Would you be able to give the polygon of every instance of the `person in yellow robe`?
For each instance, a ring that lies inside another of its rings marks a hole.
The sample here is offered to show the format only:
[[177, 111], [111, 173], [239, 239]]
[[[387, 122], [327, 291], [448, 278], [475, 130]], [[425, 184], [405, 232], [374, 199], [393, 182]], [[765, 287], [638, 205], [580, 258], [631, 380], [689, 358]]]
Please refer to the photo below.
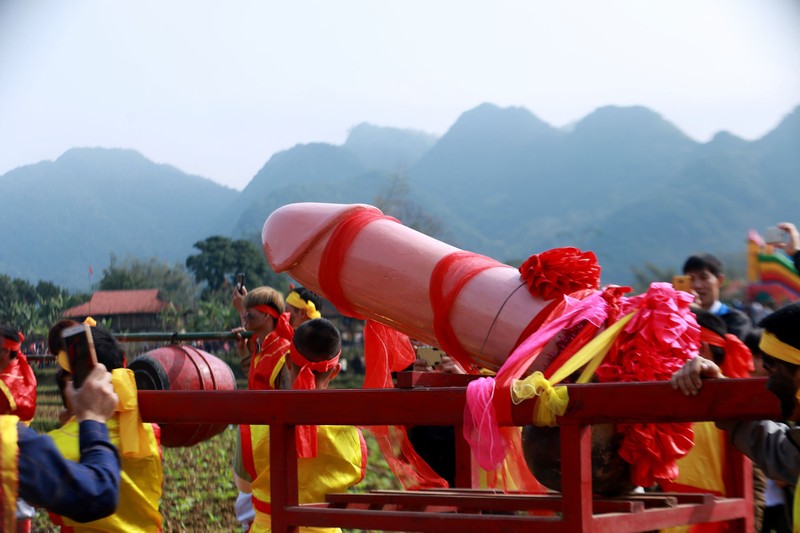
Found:
[[[106, 423], [111, 442], [119, 448], [122, 470], [121, 474], [119, 504], [115, 513], [103, 519], [83, 524], [77, 523], [65, 517], [50, 513], [51, 520], [62, 527], [62, 531], [151, 532], [161, 531], [163, 519], [159, 511], [163, 477], [157, 425], [142, 422], [137, 406], [137, 393], [133, 372], [124, 368], [125, 354], [118, 342], [107, 331], [95, 326], [91, 330], [98, 361], [106, 366], [111, 372], [113, 387], [120, 399], [115, 413]], [[63, 426], [49, 433], [58, 448], [67, 459], [77, 460], [79, 456], [79, 430], [77, 420], [71, 416]], [[61, 387], [71, 379], [64, 356], [59, 356], [59, 362], [63, 366], [57, 378]], [[55, 325], [49, 338], [58, 340], [61, 330], [70, 325], [67, 321]], [[73, 409], [65, 398], [65, 406], [70, 415]]]
[[[362, 480], [365, 472], [367, 452], [363, 437], [357, 428], [349, 426], [298, 426], [297, 430], [298, 468], [298, 493], [300, 503], [325, 502], [325, 494], [344, 491]], [[293, 389], [325, 389], [340, 370], [338, 361], [341, 350], [341, 340], [338, 330], [327, 319], [319, 318], [304, 322], [295, 332], [289, 355], [285, 359]], [[242, 491], [252, 493], [256, 516], [251, 528], [251, 533], [271, 531], [270, 482], [270, 451], [269, 426], [249, 426], [249, 436], [243, 426], [242, 445], [237, 452], [234, 468], [237, 484]], [[338, 531], [338, 528], [299, 528], [302, 532]], [[252, 483], [245, 480], [251, 476]]]
[[74, 407], [80, 430], [80, 463], [65, 459], [48, 436], [40, 435], [20, 422], [18, 416], [0, 414], [0, 531], [12, 532], [26, 529], [27, 525], [17, 522], [17, 498], [22, 498], [34, 505], [70, 516], [74, 521], [85, 522], [108, 516], [116, 509], [119, 497], [120, 465], [117, 449], [110, 443], [105, 422], [113, 414], [119, 399], [112, 386], [111, 377], [102, 364], [98, 364], [88, 375], [82, 387], [76, 391], [69, 383], [65, 388], [65, 393]]

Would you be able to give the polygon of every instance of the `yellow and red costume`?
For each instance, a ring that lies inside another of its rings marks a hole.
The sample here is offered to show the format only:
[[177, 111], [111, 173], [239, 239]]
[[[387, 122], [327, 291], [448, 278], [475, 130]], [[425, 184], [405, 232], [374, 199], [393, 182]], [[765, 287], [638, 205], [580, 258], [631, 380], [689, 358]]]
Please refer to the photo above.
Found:
[[[317, 456], [310, 458], [298, 458], [298, 494], [300, 503], [324, 502], [326, 494], [342, 492], [361, 481], [365, 474], [367, 454], [366, 444], [359, 430], [351, 426], [317, 426]], [[269, 426], [242, 426], [243, 459], [245, 468], [253, 478], [252, 487], [253, 504], [256, 514], [250, 533], [271, 531], [270, 482], [270, 449]], [[339, 531], [337, 528], [299, 528], [305, 532]]]
[[[114, 369], [112, 373], [112, 382], [119, 399], [118, 411], [106, 422], [111, 442], [119, 448], [122, 468], [120, 483], [119, 505], [115, 513], [103, 519], [83, 524], [74, 522], [66, 518], [50, 513], [51, 520], [62, 527], [62, 531], [90, 531], [151, 532], [161, 531], [163, 518], [158, 509], [162, 490], [163, 475], [158, 435], [158, 427], [148, 423], [142, 423], [138, 410], [136, 387], [133, 372], [127, 369]], [[79, 425], [74, 417], [60, 428], [49, 433], [58, 448], [67, 459], [78, 461], [80, 457], [79, 442]]]
[[268, 334], [254, 352], [251, 360], [248, 378], [248, 390], [269, 390], [277, 388], [275, 384], [276, 377], [282, 367], [283, 357], [290, 350], [290, 340], [293, 334], [287, 314], [280, 315], [275, 309], [268, 305], [259, 305], [252, 307], [270, 316], [275, 320], [276, 328]]
[[17, 439], [17, 427], [18, 417], [12, 416], [0, 415], [0, 531], [16, 531], [16, 509], [19, 479], [18, 474], [18, 465], [19, 449]]
[[[298, 459], [298, 495], [299, 503], [325, 502], [326, 494], [344, 491], [362, 480], [366, 472], [367, 447], [360, 430], [351, 426], [299, 426], [296, 431]], [[270, 458], [269, 426], [241, 426], [243, 460], [245, 468], [252, 478], [252, 500], [256, 514], [250, 533], [271, 531]], [[315, 389], [314, 372], [326, 372], [335, 368], [338, 363], [338, 354], [332, 359], [316, 362], [308, 361], [291, 343], [290, 354], [293, 365], [300, 369], [292, 389]], [[326, 532], [339, 531], [339, 528], [299, 528], [305, 532]]]
[[17, 352], [17, 356], [10, 360], [9, 364], [0, 373], [0, 414], [12, 414], [17, 416], [24, 422], [29, 422], [35, 414], [36, 402], [36, 388], [37, 382], [34, 374], [25, 356], [20, 352], [21, 342], [15, 342], [4, 338], [0, 340], [6, 348]]

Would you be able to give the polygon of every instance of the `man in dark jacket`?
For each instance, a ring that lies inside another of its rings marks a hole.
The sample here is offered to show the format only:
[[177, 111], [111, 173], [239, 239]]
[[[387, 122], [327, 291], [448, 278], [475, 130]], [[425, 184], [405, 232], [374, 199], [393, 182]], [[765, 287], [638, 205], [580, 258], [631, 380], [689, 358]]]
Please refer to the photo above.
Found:
[[712, 254], [691, 255], [684, 264], [683, 273], [691, 277], [692, 283], [692, 288], [696, 298], [695, 302], [702, 309], [720, 317], [726, 324], [728, 332], [736, 336], [743, 341], [752, 328], [752, 322], [746, 314], [723, 303], [719, 299], [721, 287], [725, 279], [722, 263]]

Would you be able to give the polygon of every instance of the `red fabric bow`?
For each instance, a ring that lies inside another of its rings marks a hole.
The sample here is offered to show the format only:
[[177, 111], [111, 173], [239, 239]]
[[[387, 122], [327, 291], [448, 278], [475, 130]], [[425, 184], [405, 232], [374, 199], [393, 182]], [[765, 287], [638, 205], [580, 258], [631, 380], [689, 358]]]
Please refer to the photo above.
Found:
[[545, 300], [551, 299], [585, 289], [595, 289], [599, 288], [600, 270], [595, 254], [591, 251], [583, 252], [579, 248], [569, 247], [562, 247], [549, 250], [529, 257], [519, 268], [522, 280], [527, 284], [531, 293]]
[[[297, 350], [293, 342], [290, 346], [290, 357], [293, 365], [300, 369], [291, 388], [298, 390], [313, 390], [316, 388], [314, 372], [326, 372], [336, 367], [339, 360], [340, 353], [328, 360], [315, 362], [310, 361]], [[317, 430], [316, 426], [298, 426], [296, 429], [296, 437], [298, 457], [305, 458], [317, 457]]]

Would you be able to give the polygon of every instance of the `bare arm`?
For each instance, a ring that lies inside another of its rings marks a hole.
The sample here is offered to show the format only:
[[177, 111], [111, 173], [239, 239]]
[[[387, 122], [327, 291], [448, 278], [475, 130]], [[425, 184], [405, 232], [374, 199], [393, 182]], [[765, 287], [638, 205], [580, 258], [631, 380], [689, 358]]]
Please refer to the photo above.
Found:
[[671, 386], [676, 390], [682, 391], [686, 395], [696, 395], [702, 387], [702, 379], [707, 378], [720, 378], [724, 377], [719, 367], [712, 361], [699, 356], [696, 356], [685, 363], [683, 367], [674, 373], [670, 380]]

